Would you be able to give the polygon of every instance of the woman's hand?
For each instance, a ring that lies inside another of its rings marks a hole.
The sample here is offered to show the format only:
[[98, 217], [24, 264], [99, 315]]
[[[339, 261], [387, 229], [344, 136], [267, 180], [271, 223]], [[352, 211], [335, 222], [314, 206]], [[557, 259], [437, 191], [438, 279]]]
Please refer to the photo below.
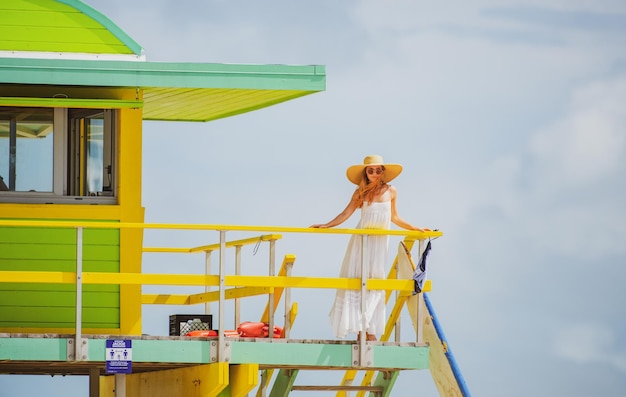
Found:
[[328, 228], [327, 224], [315, 224], [308, 227], [312, 228]]

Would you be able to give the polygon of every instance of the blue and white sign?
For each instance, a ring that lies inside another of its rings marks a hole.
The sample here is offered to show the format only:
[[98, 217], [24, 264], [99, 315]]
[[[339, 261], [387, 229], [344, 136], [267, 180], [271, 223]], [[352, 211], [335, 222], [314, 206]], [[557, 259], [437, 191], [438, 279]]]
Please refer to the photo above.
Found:
[[106, 373], [110, 374], [121, 373], [132, 373], [132, 340], [106, 340], [106, 347], [105, 351], [106, 357]]

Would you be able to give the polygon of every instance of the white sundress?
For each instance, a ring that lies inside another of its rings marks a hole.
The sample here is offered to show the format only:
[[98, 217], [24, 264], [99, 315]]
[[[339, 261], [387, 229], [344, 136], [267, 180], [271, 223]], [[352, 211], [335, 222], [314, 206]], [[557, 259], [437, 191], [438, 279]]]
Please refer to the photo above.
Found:
[[[331, 327], [338, 338], [344, 338], [348, 333], [358, 334], [363, 327], [361, 312], [361, 290], [338, 289], [329, 315]], [[365, 254], [367, 258], [366, 268], [368, 272], [367, 278], [386, 278], [385, 267], [387, 259], [389, 236], [367, 236], [367, 250]], [[365, 331], [371, 334], [380, 334], [384, 332], [386, 318], [385, 311], [385, 290], [367, 290], [366, 295]], [[364, 203], [361, 209], [361, 218], [356, 228], [365, 229], [389, 229], [391, 214], [391, 201]], [[362, 242], [361, 235], [352, 235], [349, 241], [340, 272], [340, 277], [351, 278], [361, 278], [361, 250]]]

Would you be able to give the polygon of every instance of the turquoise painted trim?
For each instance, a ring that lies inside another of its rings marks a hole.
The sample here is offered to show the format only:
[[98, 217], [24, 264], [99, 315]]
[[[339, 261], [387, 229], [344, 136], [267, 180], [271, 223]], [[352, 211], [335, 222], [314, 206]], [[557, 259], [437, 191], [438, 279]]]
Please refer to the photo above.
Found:
[[249, 65], [198, 63], [178, 63], [119, 61], [15, 58], [0, 58], [0, 84], [30, 84], [118, 87], [159, 88], [203, 88], [324, 91], [325, 87], [325, 67], [318, 65], [305, 66], [287, 65]]
[[238, 341], [231, 344], [231, 358], [230, 362], [239, 364], [250, 363], [261, 363], [271, 365], [309, 366], [352, 367], [352, 353], [353, 345], [349, 344], [318, 344], [296, 343], [268, 343], [240, 342]]
[[[314, 343], [282, 342], [249, 342], [234, 340], [229, 340], [231, 348], [231, 357], [229, 364], [245, 364], [254, 363], [269, 366], [330, 367], [352, 369], [352, 344], [323, 343], [321, 340]], [[108, 339], [132, 339], [132, 350], [133, 362], [142, 363], [158, 362], [162, 363], [205, 364], [212, 363], [210, 355], [211, 346], [216, 340], [164, 339], [141, 339], [134, 337], [112, 336]], [[33, 337], [29, 338], [11, 337], [4, 337], [0, 333], [0, 344], [3, 348], [0, 352], [0, 360], [25, 361], [65, 361], [67, 356], [66, 346], [68, 337]], [[423, 357], [428, 355], [428, 347], [396, 346], [380, 346], [374, 347], [373, 366], [377, 368], [391, 368], [383, 363], [388, 359], [381, 357], [395, 354], [396, 362], [393, 368], [397, 370], [407, 370], [426, 369], [429, 361]], [[87, 362], [102, 362], [106, 360], [106, 338], [87, 338]], [[416, 358], [408, 359], [410, 355], [416, 355]], [[389, 348], [389, 354], [382, 352]]]
[[143, 48], [106, 16], [95, 9], [79, 0], [55, 0], [58, 2], [72, 7], [85, 14], [102, 25], [108, 30], [133, 52], [137, 55], [143, 55]]
[[[132, 340], [133, 358], [133, 362], [169, 362], [178, 363], [207, 364], [212, 363], [210, 356], [210, 341], [194, 340], [148, 340], [134, 339]], [[106, 339], [89, 339], [88, 357], [90, 361], [104, 361], [106, 356]], [[132, 339], [117, 336], [113, 336], [108, 339]]]
[[[211, 362], [209, 354], [210, 342], [195, 340], [132, 340], [133, 362], [165, 362], [206, 364]], [[23, 361], [66, 361], [67, 353], [67, 341], [73, 338], [40, 338], [34, 337], [26, 338], [13, 337], [9, 338], [0, 338], [1, 349], [0, 354], [0, 360]], [[106, 360], [106, 339], [88, 339], [87, 361], [102, 362]], [[108, 339], [124, 339], [124, 337], [117, 337], [113, 336]]]
[[67, 357], [67, 338], [0, 338], [0, 360], [27, 361], [65, 361]]
[[[245, 363], [256, 362], [268, 365], [348, 367], [352, 367], [352, 356], [353, 344], [332, 344], [288, 343], [265, 343], [243, 342], [238, 341], [231, 344], [231, 363]], [[429, 346], [393, 346], [373, 345], [373, 367], [382, 368], [425, 369], [429, 368]]]
[[374, 345], [373, 349], [374, 367], [381, 368], [388, 368], [392, 369], [397, 368], [428, 369], [429, 367], [429, 356], [430, 348], [427, 346], [388, 346]]

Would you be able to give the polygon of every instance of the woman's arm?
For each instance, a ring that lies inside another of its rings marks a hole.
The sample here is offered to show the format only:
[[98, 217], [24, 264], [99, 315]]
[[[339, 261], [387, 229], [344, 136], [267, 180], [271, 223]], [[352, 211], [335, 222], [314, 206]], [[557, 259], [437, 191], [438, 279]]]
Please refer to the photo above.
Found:
[[397, 190], [394, 186], [390, 186], [391, 200], [391, 221], [396, 225], [402, 228], [410, 230], [422, 231], [426, 231], [430, 229], [416, 227], [412, 225], [400, 217], [397, 212], [396, 205]]
[[338, 215], [333, 219], [327, 223], [323, 224], [314, 224], [309, 227], [316, 228], [328, 228], [333, 227], [339, 225], [345, 221], [355, 212], [357, 208], [358, 190], [355, 190], [350, 201], [344, 210]]

